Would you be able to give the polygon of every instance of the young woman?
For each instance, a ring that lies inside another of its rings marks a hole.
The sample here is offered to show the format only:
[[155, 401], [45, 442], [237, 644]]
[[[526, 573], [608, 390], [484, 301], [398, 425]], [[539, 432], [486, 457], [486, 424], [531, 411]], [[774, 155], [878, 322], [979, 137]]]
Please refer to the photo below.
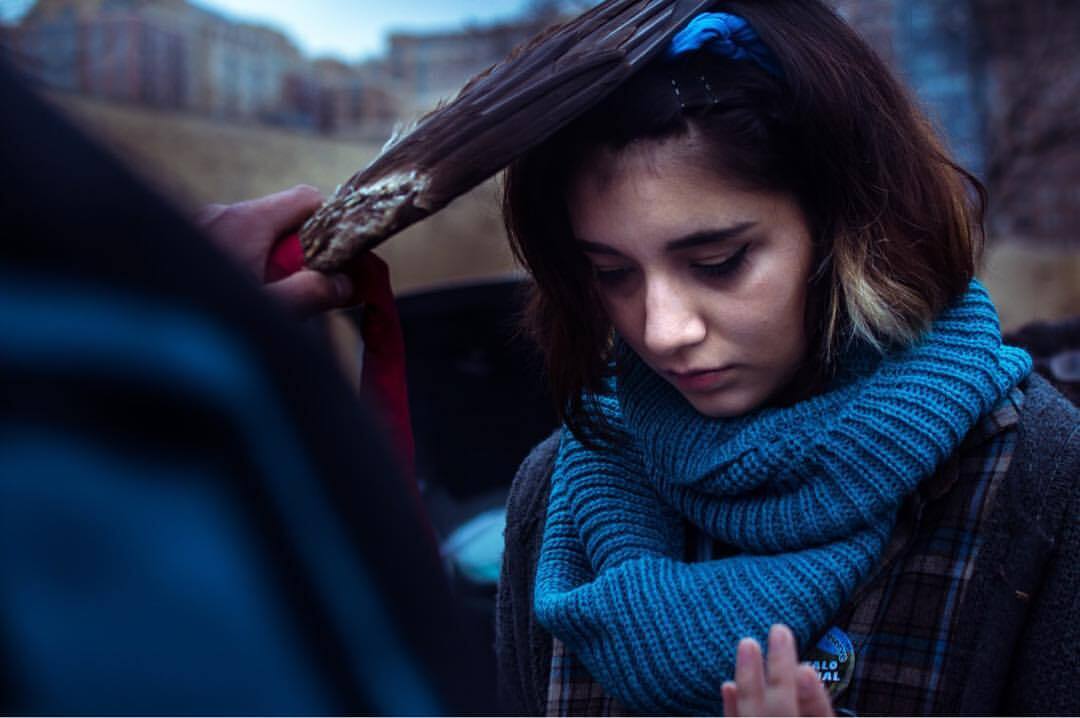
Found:
[[[499, 604], [497, 647], [506, 712], [537, 714], [824, 712], [828, 709], [815, 678], [793, 658], [812, 661], [836, 708], [862, 713], [1076, 713], [1080, 705], [1075, 677], [1080, 619], [1078, 596], [1080, 424], [1076, 410], [1034, 375], [1026, 353], [1002, 345], [994, 306], [974, 275], [981, 240], [982, 188], [953, 162], [897, 81], [851, 29], [818, 0], [719, 2], [677, 35], [664, 55], [508, 170], [504, 210], [514, 249], [535, 280], [529, 323], [543, 350], [565, 428], [525, 460], [511, 492]], [[758, 646], [768, 641], [767, 673]]]

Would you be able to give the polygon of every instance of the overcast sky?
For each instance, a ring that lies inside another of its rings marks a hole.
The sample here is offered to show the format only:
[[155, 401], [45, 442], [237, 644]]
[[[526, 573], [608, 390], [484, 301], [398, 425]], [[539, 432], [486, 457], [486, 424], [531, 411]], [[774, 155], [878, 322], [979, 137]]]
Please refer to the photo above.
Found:
[[[264, 22], [287, 32], [308, 54], [333, 54], [349, 61], [381, 52], [383, 36], [390, 30], [400, 29], [419, 30], [459, 27], [469, 22], [486, 23], [517, 14], [527, 6], [526, 0], [195, 0], [189, 0], [201, 6], [216, 10], [234, 18]], [[0, 0], [0, 20], [15, 21], [33, 4], [33, 0]]]

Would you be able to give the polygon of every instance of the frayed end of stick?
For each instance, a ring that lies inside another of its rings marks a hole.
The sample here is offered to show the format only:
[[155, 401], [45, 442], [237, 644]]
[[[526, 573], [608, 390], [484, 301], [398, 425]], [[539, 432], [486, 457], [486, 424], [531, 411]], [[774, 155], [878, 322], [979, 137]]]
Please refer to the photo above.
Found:
[[370, 184], [341, 188], [301, 227], [300, 240], [304, 251], [305, 263], [310, 268], [326, 272], [337, 271], [361, 252], [377, 244], [401, 227], [405, 218], [412, 219], [431, 210], [424, 204], [423, 195], [430, 183], [428, 175], [415, 171], [393, 174]]

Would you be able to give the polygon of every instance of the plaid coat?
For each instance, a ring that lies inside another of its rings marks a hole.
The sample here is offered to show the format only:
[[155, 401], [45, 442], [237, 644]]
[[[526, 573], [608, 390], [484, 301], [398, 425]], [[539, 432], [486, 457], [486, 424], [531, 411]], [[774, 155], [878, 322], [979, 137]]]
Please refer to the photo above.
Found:
[[[1015, 396], [976, 429], [946, 467], [925, 482], [907, 504], [880, 571], [864, 585], [837, 618], [856, 644], [856, 676], [835, 705], [859, 713], [1073, 713], [1080, 713], [1080, 685], [1074, 680], [1080, 643], [1080, 520], [1080, 413], [1038, 376], [1032, 376]], [[538, 623], [531, 611], [533, 580], [546, 513], [548, 482], [558, 442], [554, 437], [537, 447], [520, 468], [509, 501], [503, 573], [499, 588], [496, 635], [502, 710], [510, 714], [606, 714], [621, 710]]]

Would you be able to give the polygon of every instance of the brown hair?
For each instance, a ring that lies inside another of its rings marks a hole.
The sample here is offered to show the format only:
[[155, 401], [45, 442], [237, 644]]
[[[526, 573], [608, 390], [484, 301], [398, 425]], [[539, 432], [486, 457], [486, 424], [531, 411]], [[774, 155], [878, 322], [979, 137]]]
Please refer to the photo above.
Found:
[[[599, 148], [620, 149], [633, 142], [696, 135], [708, 149], [707, 166], [749, 188], [790, 193], [800, 204], [811, 226], [818, 268], [811, 282], [807, 321], [813, 349], [804, 376], [827, 377], [850, 341], [862, 341], [882, 351], [916, 341], [938, 312], [969, 286], [981, 246], [985, 191], [979, 182], [950, 158], [931, 126], [881, 60], [835, 13], [819, 0], [729, 1], [711, 8], [744, 17], [772, 51], [783, 74], [778, 78], [751, 61], [733, 61], [695, 52], [691, 67], [655, 60], [585, 115], [512, 164], [505, 175], [503, 212], [514, 254], [535, 279], [525, 317], [527, 328], [544, 352], [550, 383], [561, 419], [578, 435], [592, 424], [582, 406], [582, 392], [601, 393], [608, 372], [611, 329], [596, 295], [589, 264], [572, 239], [563, 191], [586, 155]], [[708, 78], [708, 102], [683, 107], [672, 91], [672, 73]]]

